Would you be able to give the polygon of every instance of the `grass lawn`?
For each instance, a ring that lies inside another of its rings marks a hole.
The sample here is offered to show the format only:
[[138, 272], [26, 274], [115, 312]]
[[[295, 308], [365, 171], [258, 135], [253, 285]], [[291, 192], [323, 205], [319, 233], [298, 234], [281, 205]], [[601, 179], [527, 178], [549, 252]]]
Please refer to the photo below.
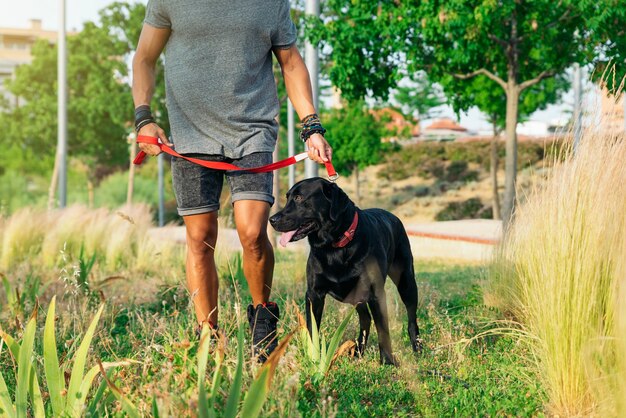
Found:
[[[420, 296], [418, 321], [425, 344], [423, 356], [412, 353], [405, 326], [406, 314], [394, 285], [388, 280], [387, 293], [393, 349], [400, 362], [400, 367], [380, 366], [378, 360], [377, 335], [373, 326], [367, 350], [363, 358], [340, 356], [325, 377], [315, 377], [305, 354], [303, 341], [297, 336], [292, 339], [277, 369], [261, 416], [351, 417], [360, 416], [531, 416], [542, 415], [545, 395], [533, 375], [527, 350], [512, 336], [492, 333], [475, 339], [477, 334], [499, 327], [500, 313], [483, 305], [480, 282], [484, 276], [481, 266], [428, 262], [420, 262], [415, 266]], [[20, 300], [9, 304], [6, 293], [0, 294], [0, 325], [3, 331], [19, 340], [25, 323], [39, 299], [37, 335], [35, 339], [35, 363], [43, 383], [42, 337], [46, 310], [52, 295], [57, 294], [57, 347], [62, 367], [71, 372], [72, 364], [64, 363], [77, 349], [77, 345], [102, 300], [106, 304], [86, 362], [90, 368], [99, 359], [106, 362], [130, 360], [130, 364], [114, 369], [109, 376], [142, 416], [152, 416], [155, 406], [161, 416], [198, 416], [197, 340], [193, 333], [192, 311], [185, 288], [182, 263], [157, 273], [137, 271], [120, 273], [118, 278], [101, 269], [97, 261], [87, 276], [88, 287], [77, 287], [75, 278], [32, 262], [12, 268], [7, 277], [11, 292], [20, 291]], [[250, 300], [237, 254], [222, 254], [220, 271], [220, 325], [227, 336], [222, 380], [216, 392], [217, 416], [222, 412], [229, 389], [235, 380], [238, 323], [245, 322], [245, 309]], [[304, 309], [305, 276], [305, 255], [293, 252], [278, 252], [273, 294], [281, 309], [280, 332], [283, 336], [298, 327], [298, 312]], [[352, 308], [328, 297], [320, 332], [328, 338]], [[98, 403], [97, 416], [123, 416], [120, 403], [107, 389]], [[0, 368], [12, 397], [15, 389], [15, 362], [4, 348], [0, 354]], [[260, 366], [247, 360], [243, 369], [243, 389], [247, 389]], [[354, 314], [341, 341], [356, 337], [359, 321]], [[212, 346], [208, 368], [209, 376], [213, 375], [215, 350]], [[99, 386], [99, 376], [90, 393], [90, 400]], [[249, 340], [246, 333], [246, 359], [249, 352]], [[47, 405], [47, 416], [53, 413]]]

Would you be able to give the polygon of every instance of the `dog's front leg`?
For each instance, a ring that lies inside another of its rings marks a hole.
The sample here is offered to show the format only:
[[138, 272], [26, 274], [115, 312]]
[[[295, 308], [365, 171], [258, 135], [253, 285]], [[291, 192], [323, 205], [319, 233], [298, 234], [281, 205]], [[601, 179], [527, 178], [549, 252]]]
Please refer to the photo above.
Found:
[[318, 332], [321, 326], [321, 319], [324, 307], [325, 299], [325, 295], [321, 295], [315, 292], [307, 290], [306, 295], [306, 317], [307, 327], [310, 335], [312, 335], [312, 324], [311, 315], [312, 313]]
[[391, 344], [391, 340], [389, 332], [388, 320], [385, 294], [384, 289], [380, 288], [371, 298], [368, 302], [374, 321], [377, 331], [379, 343], [380, 361], [383, 364], [397, 365], [392, 353]]
[[359, 316], [360, 330], [357, 339], [356, 354], [361, 357], [364, 354], [366, 346], [370, 331], [371, 323], [371, 316], [366, 303], [359, 303], [356, 305], [356, 309]]

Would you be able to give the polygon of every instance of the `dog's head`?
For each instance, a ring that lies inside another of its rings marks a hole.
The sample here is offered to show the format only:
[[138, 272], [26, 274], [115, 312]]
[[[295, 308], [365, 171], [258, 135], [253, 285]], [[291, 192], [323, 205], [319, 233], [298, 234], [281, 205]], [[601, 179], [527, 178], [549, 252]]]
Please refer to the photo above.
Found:
[[335, 184], [321, 178], [314, 178], [301, 181], [294, 185], [287, 193], [287, 201], [285, 207], [270, 218], [270, 223], [275, 230], [283, 233], [280, 239], [280, 244], [284, 246], [289, 242], [294, 242], [309, 236], [317, 238], [322, 241], [332, 240], [331, 234], [341, 217], [348, 213], [353, 213], [354, 204], [343, 191]]

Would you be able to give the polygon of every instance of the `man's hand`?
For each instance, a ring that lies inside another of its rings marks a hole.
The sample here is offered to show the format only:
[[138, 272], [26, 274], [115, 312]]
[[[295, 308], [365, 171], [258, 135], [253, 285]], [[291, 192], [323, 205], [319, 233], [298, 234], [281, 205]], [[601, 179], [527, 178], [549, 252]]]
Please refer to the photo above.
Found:
[[[156, 123], [150, 123], [139, 130], [138, 135], [156, 137], [158, 137], [162, 143], [168, 146], [174, 146], [168, 139], [166, 135], [164, 130], [159, 127]], [[151, 144], [143, 143], [139, 143], [139, 148], [143, 151], [148, 155], [152, 156], [156, 156], [162, 152], [159, 146]]]
[[308, 149], [308, 155], [311, 160], [321, 164], [332, 161], [332, 148], [321, 134], [317, 134], [317, 133], [310, 136], [306, 142]]

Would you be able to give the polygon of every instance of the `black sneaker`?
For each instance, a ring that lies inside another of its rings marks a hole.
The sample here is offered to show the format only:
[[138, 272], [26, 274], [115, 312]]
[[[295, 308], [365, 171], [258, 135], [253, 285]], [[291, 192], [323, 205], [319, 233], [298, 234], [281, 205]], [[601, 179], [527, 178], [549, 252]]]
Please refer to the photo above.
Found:
[[247, 311], [248, 320], [252, 331], [253, 347], [253, 354], [258, 357], [259, 362], [264, 363], [277, 346], [278, 341], [276, 335], [276, 327], [279, 317], [279, 309], [276, 303], [270, 302], [264, 304], [260, 304], [255, 308], [251, 305], [248, 306]]

